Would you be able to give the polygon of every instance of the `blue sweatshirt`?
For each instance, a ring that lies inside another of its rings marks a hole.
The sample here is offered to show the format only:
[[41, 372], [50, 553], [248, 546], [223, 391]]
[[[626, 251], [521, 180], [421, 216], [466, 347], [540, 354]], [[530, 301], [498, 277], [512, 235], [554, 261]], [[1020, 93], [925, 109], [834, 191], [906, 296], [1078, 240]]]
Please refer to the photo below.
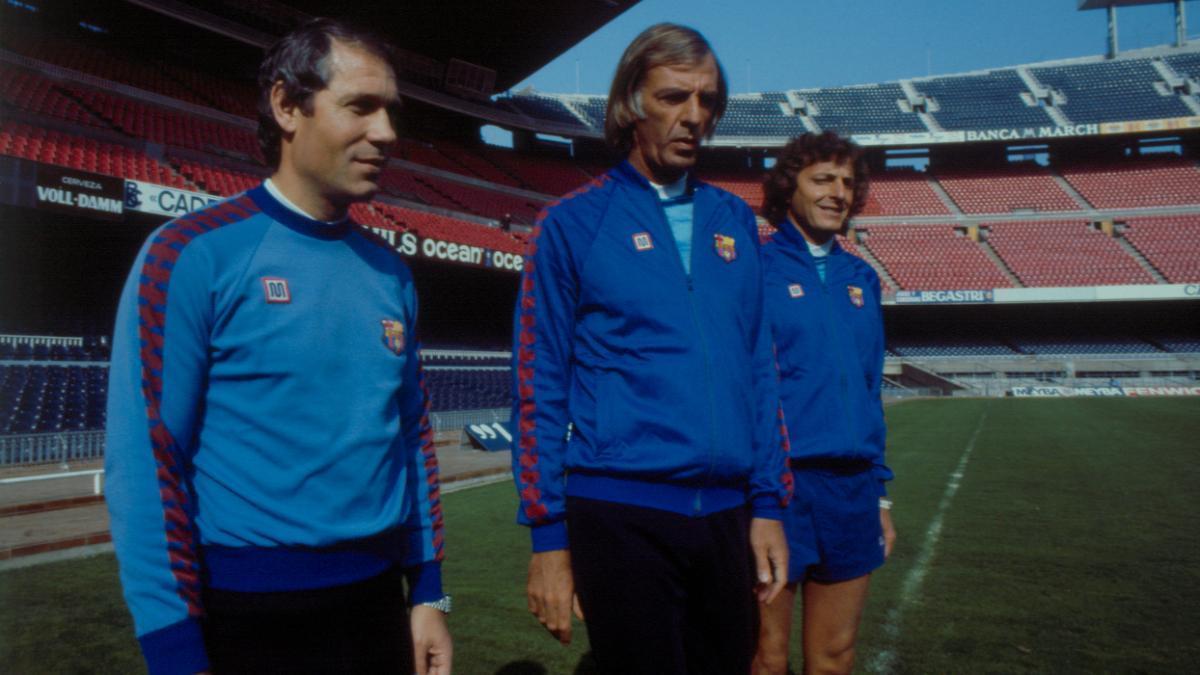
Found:
[[657, 193], [633, 167], [625, 163], [548, 207], [540, 216], [527, 252], [515, 317], [514, 354], [513, 471], [520, 498], [518, 521], [531, 527], [535, 552], [567, 548], [563, 497], [572, 495], [702, 516], [751, 502], [756, 517], [779, 518], [790, 486], [778, 414], [777, 381], [763, 309], [757, 230], [751, 210], [738, 198], [707, 184], [692, 181], [694, 210], [690, 273], [685, 270]]
[[417, 310], [411, 273], [396, 253], [353, 223], [323, 224], [288, 210], [261, 187], [163, 225], [144, 244], [123, 291], [115, 327], [108, 400], [106, 491], [122, 586], [151, 673], [194, 672], [208, 667], [199, 628], [202, 586], [238, 591], [281, 591], [327, 587], [366, 579], [398, 564], [408, 570], [414, 603], [441, 597], [442, 519], [437, 467], [414, 334]]
[[885, 429], [881, 398], [884, 346], [880, 284], [877, 273], [864, 261], [835, 244], [827, 257], [825, 279], [820, 279], [814, 259], [802, 234], [789, 221], [763, 246], [766, 304], [780, 372], [780, 395], [790, 438], [790, 454], [794, 460], [869, 462], [879, 482], [880, 495], [885, 494], [884, 481], [892, 479], [892, 472], [884, 465]]

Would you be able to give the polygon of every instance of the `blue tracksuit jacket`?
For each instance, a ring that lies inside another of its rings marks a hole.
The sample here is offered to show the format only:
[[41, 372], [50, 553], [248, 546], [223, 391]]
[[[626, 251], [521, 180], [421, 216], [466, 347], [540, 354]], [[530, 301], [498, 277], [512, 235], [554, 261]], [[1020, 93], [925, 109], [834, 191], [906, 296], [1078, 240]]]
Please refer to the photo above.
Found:
[[755, 219], [743, 201], [715, 187], [693, 180], [694, 224], [690, 274], [686, 274], [656, 192], [635, 169], [626, 162], [542, 211], [528, 249], [515, 316], [514, 355], [513, 468], [520, 499], [518, 522], [531, 526], [534, 551], [565, 549], [564, 495], [570, 495], [703, 515], [751, 502], [757, 516], [779, 518], [791, 483], [781, 439], [775, 371], [762, 305], [761, 268]]
[[204, 614], [200, 594], [204, 586], [240, 591], [281, 591], [327, 587], [366, 579], [396, 564], [408, 569], [415, 602], [441, 597], [442, 520], [437, 469], [414, 336], [416, 301], [411, 274], [397, 254], [352, 223], [323, 224], [290, 211], [261, 187], [164, 224], [145, 243], [125, 284], [115, 327], [108, 402], [106, 491], [122, 586], [151, 673], [196, 672], [208, 666], [197, 620]]
[[827, 259], [826, 278], [822, 283], [803, 236], [791, 223], [785, 223], [763, 247], [766, 305], [780, 371], [780, 396], [790, 436], [790, 454], [794, 460], [869, 461], [879, 482], [880, 494], [885, 494], [884, 481], [892, 479], [892, 472], [884, 465], [885, 429], [881, 397], [884, 345], [880, 284], [877, 273], [864, 261], [835, 244]]

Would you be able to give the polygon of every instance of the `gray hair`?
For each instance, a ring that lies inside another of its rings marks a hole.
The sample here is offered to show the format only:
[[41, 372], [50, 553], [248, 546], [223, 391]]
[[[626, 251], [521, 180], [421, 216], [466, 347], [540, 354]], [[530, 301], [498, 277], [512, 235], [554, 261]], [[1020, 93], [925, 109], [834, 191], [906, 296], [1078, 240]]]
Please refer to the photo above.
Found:
[[637, 120], [645, 117], [639, 90], [646, 75], [653, 67], [698, 64], [707, 56], [712, 56], [718, 72], [718, 94], [707, 136], [711, 136], [727, 105], [728, 87], [724, 70], [708, 42], [698, 31], [685, 26], [669, 23], [660, 23], [649, 27], [634, 39], [623, 54], [613, 79], [608, 97], [605, 122], [605, 139], [610, 146], [625, 154], [633, 147], [633, 128]]

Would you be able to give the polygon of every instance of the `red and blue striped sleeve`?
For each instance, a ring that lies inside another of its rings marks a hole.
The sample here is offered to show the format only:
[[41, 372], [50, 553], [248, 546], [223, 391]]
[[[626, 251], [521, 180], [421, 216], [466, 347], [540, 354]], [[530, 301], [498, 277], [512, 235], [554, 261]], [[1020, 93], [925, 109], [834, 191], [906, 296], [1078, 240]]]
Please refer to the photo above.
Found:
[[564, 494], [564, 465], [569, 412], [567, 407], [577, 289], [577, 279], [561, 229], [552, 212], [542, 211], [528, 244], [514, 317], [514, 394], [513, 417], [514, 440], [512, 466], [519, 499], [518, 523], [531, 527], [532, 549], [536, 552], [567, 549]]
[[[409, 537], [404, 564], [409, 582], [411, 603], [416, 604], [437, 600], [442, 597], [441, 561], [444, 557], [444, 519], [441, 498], [439, 469], [430, 414], [430, 399], [419, 357], [420, 348], [417, 340], [413, 339], [404, 347], [408, 351], [401, 391], [401, 428], [404, 439], [403, 447], [407, 455], [407, 471], [406, 498], [411, 500], [405, 525]], [[411, 308], [409, 326], [415, 328], [415, 295], [408, 299]]]

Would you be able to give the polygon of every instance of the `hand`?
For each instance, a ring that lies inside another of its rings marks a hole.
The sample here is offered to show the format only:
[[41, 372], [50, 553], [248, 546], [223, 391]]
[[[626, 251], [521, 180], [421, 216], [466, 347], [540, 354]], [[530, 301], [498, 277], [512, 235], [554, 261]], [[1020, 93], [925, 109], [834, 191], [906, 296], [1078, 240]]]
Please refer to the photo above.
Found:
[[755, 560], [757, 579], [756, 592], [759, 603], [770, 604], [783, 588], [787, 580], [788, 562], [788, 548], [781, 521], [763, 518], [752, 518], [750, 529], [750, 542]]
[[444, 612], [437, 609], [417, 604], [411, 609], [410, 619], [415, 666], [417, 675], [450, 675], [452, 667], [453, 647]]
[[532, 554], [529, 567], [527, 589], [528, 608], [548, 631], [565, 646], [570, 644], [572, 633], [571, 617], [572, 609], [579, 619], [583, 621], [583, 614], [574, 590], [569, 551], [565, 549]]
[[885, 553], [885, 559], [891, 555], [896, 537], [896, 532], [892, 520], [890, 510], [886, 509], [880, 509], [880, 519], [884, 541]]

